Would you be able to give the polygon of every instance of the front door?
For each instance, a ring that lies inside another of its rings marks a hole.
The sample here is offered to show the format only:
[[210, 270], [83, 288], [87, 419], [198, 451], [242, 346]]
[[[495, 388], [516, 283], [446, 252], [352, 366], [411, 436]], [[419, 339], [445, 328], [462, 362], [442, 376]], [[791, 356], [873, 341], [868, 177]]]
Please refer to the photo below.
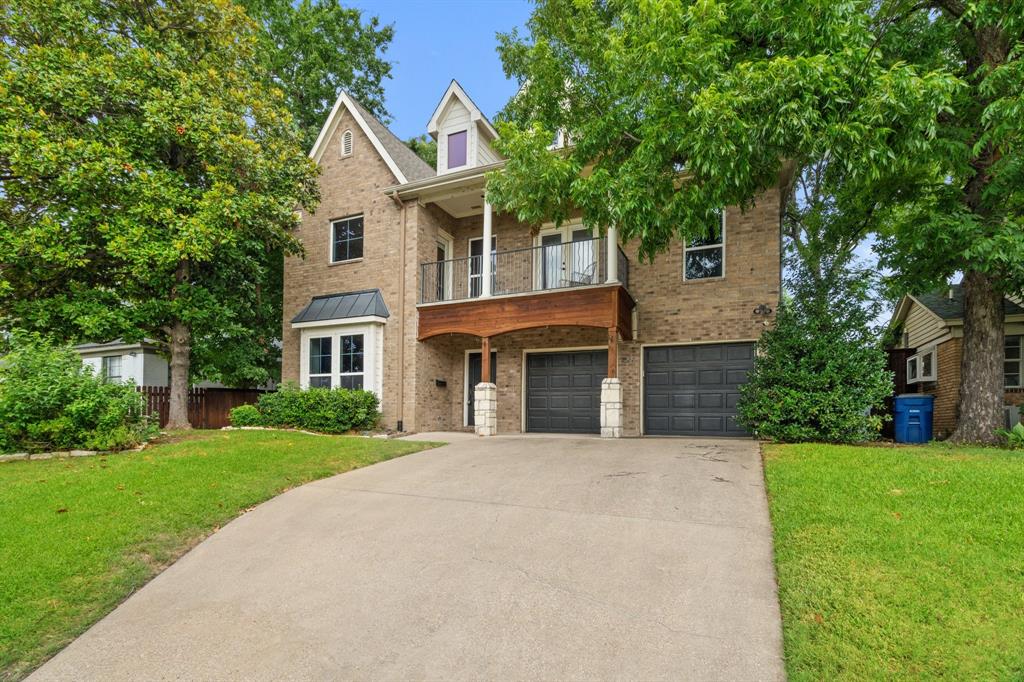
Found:
[[[467, 426], [475, 426], [474, 403], [474, 389], [477, 384], [481, 382], [482, 364], [482, 354], [478, 352], [469, 353], [467, 371], [466, 402], [466, 422]], [[496, 351], [491, 351], [490, 383], [496, 383]]]

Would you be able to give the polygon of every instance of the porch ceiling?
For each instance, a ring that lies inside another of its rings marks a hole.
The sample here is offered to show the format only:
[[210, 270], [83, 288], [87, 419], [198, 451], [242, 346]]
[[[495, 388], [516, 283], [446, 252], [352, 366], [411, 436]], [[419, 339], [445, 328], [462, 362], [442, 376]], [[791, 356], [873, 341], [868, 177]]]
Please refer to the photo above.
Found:
[[512, 296], [501, 296], [419, 306], [418, 340], [423, 340], [446, 334], [466, 334], [482, 337], [490, 337], [521, 330], [554, 326], [576, 326], [615, 329], [625, 338], [632, 337], [632, 310], [635, 304], [628, 292], [620, 283], [557, 290]]

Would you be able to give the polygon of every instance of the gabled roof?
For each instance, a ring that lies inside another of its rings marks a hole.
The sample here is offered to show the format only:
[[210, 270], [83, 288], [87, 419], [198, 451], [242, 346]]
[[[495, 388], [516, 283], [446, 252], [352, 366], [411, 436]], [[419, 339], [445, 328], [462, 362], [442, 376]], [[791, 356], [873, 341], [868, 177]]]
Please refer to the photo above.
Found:
[[341, 110], [347, 109], [362, 131], [388, 166], [400, 184], [435, 176], [435, 170], [411, 150], [395, 135], [360, 104], [346, 93], [341, 92], [308, 157], [319, 163], [335, 131]]
[[452, 98], [458, 99], [470, 112], [470, 119], [483, 128], [491, 138], [497, 138], [498, 134], [495, 128], [458, 82], [453, 79], [439, 102], [428, 123], [427, 130], [430, 135], [436, 138], [438, 132], [440, 115]]
[[292, 324], [365, 317], [370, 316], [384, 318], [389, 318], [389, 313], [379, 289], [368, 289], [360, 291], [331, 294], [313, 297], [308, 305], [301, 310], [292, 320]]
[[[898, 304], [893, 319], [893, 324], [902, 322], [909, 310], [911, 302], [916, 302], [937, 317], [945, 321], [959, 320], [964, 318], [964, 309], [963, 290], [961, 285], [957, 284], [948, 286], [936, 291], [905, 295]], [[1024, 314], [1024, 308], [1009, 298], [1004, 298], [1004, 315], [1013, 315]]]

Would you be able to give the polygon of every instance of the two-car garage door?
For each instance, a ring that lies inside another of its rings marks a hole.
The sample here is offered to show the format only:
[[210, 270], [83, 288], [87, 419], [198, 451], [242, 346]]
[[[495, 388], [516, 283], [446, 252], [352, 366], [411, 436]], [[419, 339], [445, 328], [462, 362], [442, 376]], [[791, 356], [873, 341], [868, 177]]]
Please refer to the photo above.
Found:
[[644, 431], [645, 435], [743, 436], [748, 434], [736, 421], [736, 407], [739, 396], [739, 386], [746, 381], [748, 372], [753, 368], [755, 344], [751, 343], [714, 344], [648, 347], [644, 349]]
[[[712, 344], [648, 347], [644, 349], [643, 418], [645, 435], [742, 436], [748, 434], [736, 423], [736, 408], [740, 386], [753, 366], [755, 344], [751, 343]], [[528, 354], [526, 360], [526, 431], [533, 432], [595, 433], [600, 432], [600, 385], [607, 372], [607, 350], [588, 350]]]

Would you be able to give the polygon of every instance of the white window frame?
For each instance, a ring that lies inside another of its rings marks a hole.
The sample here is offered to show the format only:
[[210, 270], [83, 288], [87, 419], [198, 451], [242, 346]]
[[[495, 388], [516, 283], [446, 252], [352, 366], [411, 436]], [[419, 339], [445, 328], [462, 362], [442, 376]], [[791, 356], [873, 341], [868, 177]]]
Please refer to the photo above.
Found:
[[[467, 168], [471, 165], [470, 144], [471, 133], [468, 128], [452, 129], [451, 131], [445, 134], [445, 165], [446, 169], [450, 170]], [[459, 134], [465, 134], [466, 139], [465, 150], [465, 158], [462, 164], [454, 166], [450, 166], [451, 156], [450, 152], [451, 146], [450, 138]]]
[[[306, 387], [310, 386], [313, 379], [325, 377], [330, 380], [329, 388], [335, 388], [334, 375], [335, 364], [334, 361], [334, 349], [335, 341], [331, 335], [326, 334], [322, 335], [311, 335], [305, 341], [307, 354], [306, 363], [306, 370], [307, 374]], [[331, 350], [329, 359], [330, 363], [330, 371], [326, 373], [317, 373], [315, 374], [310, 371], [309, 362], [312, 356], [310, 347], [313, 340], [327, 339], [331, 341]]]
[[385, 319], [374, 316], [368, 316], [361, 318], [354, 318], [350, 321], [334, 320], [292, 324], [294, 328], [300, 329], [300, 387], [309, 389], [309, 343], [312, 338], [332, 337], [331, 360], [331, 387], [340, 387], [340, 377], [358, 374], [341, 372], [341, 336], [363, 335], [363, 389], [373, 391], [383, 403], [383, 343]]
[[[365, 255], [366, 241], [366, 222], [364, 214], [360, 213], [330, 220], [328, 235], [329, 239], [328, 246], [328, 251], [329, 261], [331, 264], [360, 262]], [[358, 257], [335, 260], [335, 230], [338, 223], [349, 221], [356, 219], [363, 219], [363, 235], [361, 238], [363, 249], [363, 255]]]
[[[912, 384], [937, 381], [937, 348], [932, 346], [909, 357], [906, 362], [907, 379], [906, 384]], [[931, 372], [927, 374], [924, 373], [924, 359], [927, 355], [931, 357]]]
[[[372, 340], [365, 334], [354, 330], [352, 333], [343, 334], [339, 334], [334, 337], [338, 342], [338, 350], [339, 364], [336, 373], [339, 388], [349, 388], [342, 385], [342, 377], [362, 377], [362, 386], [358, 390], [365, 390], [367, 381], [367, 343]], [[344, 345], [341, 339], [360, 337], [362, 340], [362, 355], [363, 362], [361, 371], [343, 371], [344, 364], [341, 362]]]
[[352, 156], [354, 148], [354, 136], [351, 129], [346, 129], [342, 134], [340, 138], [339, 152], [341, 158], [346, 158]]
[[[723, 208], [721, 211], [721, 217], [720, 232], [721, 238], [719, 243], [703, 245], [701, 246], [689, 247], [685, 241], [683, 245], [682, 268], [682, 277], [684, 282], [693, 282], [714, 281], [724, 279], [726, 275], [726, 246], [727, 234], [726, 215], [727, 211]], [[686, 266], [687, 254], [691, 252], [713, 249], [720, 249], [722, 253], [722, 258], [721, 275], [713, 277], [705, 277], [691, 278], [687, 277]]]
[[[1007, 334], [1004, 338], [1004, 353], [1003, 364], [1004, 388], [1019, 389], [1024, 387], [1024, 357], [1024, 336], [1016, 334]], [[1018, 366], [1017, 371], [1018, 379], [1018, 383], [1014, 385], [1005, 384], [1006, 363], [1017, 361]], [[1018, 344], [1019, 350], [1017, 359], [1006, 359], [1006, 340], [1015, 337], [1019, 339]]]
[[[103, 378], [107, 381], [115, 382], [119, 383], [123, 381], [124, 377], [124, 360], [122, 355], [118, 354], [114, 355], [106, 355], [101, 357], [100, 367]], [[109, 368], [110, 365], [115, 359], [118, 372], [116, 375], [110, 373]]]

